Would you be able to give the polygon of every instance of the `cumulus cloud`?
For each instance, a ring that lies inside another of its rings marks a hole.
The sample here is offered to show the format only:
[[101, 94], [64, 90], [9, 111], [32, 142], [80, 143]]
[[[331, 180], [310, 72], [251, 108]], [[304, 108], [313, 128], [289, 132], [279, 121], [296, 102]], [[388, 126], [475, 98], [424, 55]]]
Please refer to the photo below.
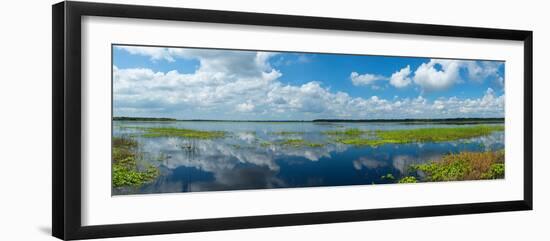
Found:
[[116, 48], [126, 51], [131, 54], [147, 56], [152, 60], [165, 60], [173, 62], [177, 59], [194, 59], [200, 61], [200, 66], [197, 72], [204, 73], [217, 73], [217, 78], [228, 77], [260, 77], [264, 74], [272, 74], [276, 75], [276, 73], [270, 73], [271, 67], [267, 61], [278, 53], [270, 52], [242, 51], [210, 49], [176, 48], [144, 47], [130, 46], [117, 46]]
[[249, 112], [253, 110], [255, 106], [253, 104], [249, 103], [241, 103], [236, 106], [236, 110], [242, 112]]
[[[154, 48], [155, 50], [128, 48], [128, 52], [149, 56], [153, 59], [171, 59], [182, 58], [199, 60], [200, 66], [192, 73], [181, 73], [174, 71], [162, 72], [144, 68], [127, 68], [123, 69], [113, 66], [113, 86], [114, 98], [113, 103], [115, 115], [140, 116], [162, 116], [186, 119], [218, 119], [222, 118], [237, 119], [291, 119], [306, 120], [324, 118], [406, 118], [501, 117], [504, 113], [504, 95], [498, 96], [491, 88], [480, 98], [461, 99], [456, 97], [440, 98], [430, 101], [420, 96], [416, 98], [397, 98], [386, 99], [375, 96], [366, 98], [350, 96], [348, 93], [332, 90], [320, 82], [312, 81], [299, 85], [285, 84], [279, 80], [282, 74], [268, 63], [275, 54], [266, 52], [234, 51], [217, 51], [197, 49], [172, 49]], [[395, 86], [407, 86], [413, 81], [428, 89], [442, 88], [457, 81], [456, 72], [459, 64], [448, 61], [434, 60], [424, 64], [415, 72], [417, 76], [410, 78], [410, 65], [393, 74], [390, 83]], [[385, 77], [367, 74], [361, 75], [355, 72], [350, 76], [356, 83], [361, 85], [374, 82]], [[441, 65], [441, 70], [435, 67], [436, 62]]]
[[446, 89], [453, 85], [461, 80], [459, 70], [462, 65], [462, 61], [457, 60], [453, 60], [431, 59], [428, 63], [424, 63], [419, 66], [415, 72], [414, 82], [419, 85], [426, 90], [441, 90]]
[[460, 74], [460, 69], [465, 69], [468, 74], [468, 79], [477, 82], [482, 82], [488, 78], [492, 78], [497, 81], [503, 80], [502, 76], [499, 75], [499, 69], [503, 62], [497, 61], [481, 61], [459, 60], [432, 59], [427, 63], [421, 64], [414, 73], [414, 83], [420, 85], [425, 90], [431, 91], [436, 90], [443, 90], [447, 89], [453, 85], [462, 82]]
[[505, 79], [499, 73], [499, 69], [503, 62], [497, 61], [449, 60], [443, 59], [431, 59], [429, 62], [421, 64], [413, 73], [409, 65], [395, 72], [389, 77], [382, 75], [372, 74], [368, 73], [364, 74], [360, 74], [356, 72], [350, 73], [350, 78], [355, 86], [364, 86], [369, 85], [377, 90], [382, 88], [373, 84], [377, 81], [384, 80], [389, 80], [389, 83], [396, 88], [403, 88], [408, 86], [413, 83], [421, 87], [422, 90], [433, 91], [445, 90], [458, 83], [463, 82], [461, 75], [461, 70], [465, 70], [469, 80], [481, 83], [489, 78], [493, 80], [496, 85], [502, 87]]
[[171, 50], [167, 48], [148, 47], [134, 46], [117, 46], [114, 48], [118, 49], [122, 49], [128, 52], [128, 53], [136, 55], [140, 55], [150, 57], [150, 59], [154, 61], [159, 60], [166, 60], [170, 62], [171, 62], [175, 61], [170, 52]]
[[504, 63], [499, 61], [465, 61], [465, 66], [467, 67], [469, 79], [480, 82], [484, 80], [489, 77], [492, 77], [498, 80], [503, 78], [499, 74], [499, 67]]
[[[299, 86], [287, 85], [266, 76], [252, 79], [237, 79], [229, 81], [213, 78], [204, 78], [200, 73], [190, 74], [182, 74], [175, 71], [165, 72], [157, 72], [147, 69], [119, 69], [114, 66], [114, 90], [115, 96], [114, 103], [115, 113], [131, 115], [138, 113], [181, 113], [177, 118], [220, 118], [222, 112], [233, 116], [232, 110], [236, 110], [240, 113], [260, 114], [251, 117], [271, 119], [275, 116], [285, 119], [346, 118], [432, 118], [436, 112], [438, 117], [478, 117], [503, 116], [504, 95], [497, 96], [492, 89], [488, 89], [483, 97], [475, 99], [460, 99], [456, 97], [442, 98], [430, 101], [420, 96], [416, 98], [399, 98], [385, 99], [375, 96], [369, 98], [353, 97], [344, 92], [334, 92], [317, 82], [309, 82]], [[243, 102], [245, 96], [249, 101]], [[186, 116], [190, 112], [194, 116]]]
[[396, 72], [391, 75], [390, 80], [390, 84], [395, 87], [398, 88], [402, 88], [408, 86], [412, 81], [410, 77], [409, 76], [411, 73], [410, 67], [408, 64], [406, 67], [401, 69], [401, 70]]
[[356, 72], [352, 72], [350, 75], [350, 78], [353, 84], [353, 85], [358, 86], [370, 85], [379, 80], [385, 80], [388, 78], [382, 75], [378, 75], [365, 73], [366, 74], [360, 74]]

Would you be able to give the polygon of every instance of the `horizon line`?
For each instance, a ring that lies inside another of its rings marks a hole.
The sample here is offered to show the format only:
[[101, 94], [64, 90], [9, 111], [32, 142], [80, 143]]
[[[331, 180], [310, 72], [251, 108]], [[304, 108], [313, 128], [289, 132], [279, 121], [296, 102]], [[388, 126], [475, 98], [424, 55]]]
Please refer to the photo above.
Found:
[[396, 118], [390, 119], [386, 118], [366, 119], [339, 119], [325, 118], [306, 120], [279, 120], [275, 119], [271, 120], [254, 120], [232, 119], [183, 119], [163, 117], [136, 117], [118, 116], [114, 116], [111, 120], [144, 120], [185, 121], [217, 121], [224, 122], [222, 121], [233, 122], [364, 122], [387, 121], [452, 121], [493, 120], [505, 120], [505, 117], [467, 117], [445, 118]]

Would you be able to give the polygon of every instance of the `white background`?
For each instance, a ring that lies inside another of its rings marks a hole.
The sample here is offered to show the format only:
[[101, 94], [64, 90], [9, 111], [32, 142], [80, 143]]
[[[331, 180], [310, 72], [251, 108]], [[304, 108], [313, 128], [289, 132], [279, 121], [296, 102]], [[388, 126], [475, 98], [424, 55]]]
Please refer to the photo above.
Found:
[[[530, 29], [535, 31], [534, 75], [535, 93], [534, 173], [535, 211], [395, 220], [246, 230], [155, 236], [154, 240], [259, 240], [304, 239], [331, 240], [344, 238], [348, 240], [382, 239], [435, 240], [473, 240], [518, 239], [544, 240], [550, 236], [546, 229], [550, 215], [550, 196], [545, 175], [550, 165], [545, 150], [546, 133], [550, 132], [547, 124], [550, 120], [545, 103], [550, 102], [550, 97], [546, 92], [550, 86], [545, 75], [550, 39], [550, 26], [546, 12], [549, 6], [543, 6], [544, 1], [465, 1], [443, 4], [439, 1], [395, 1], [389, 0], [372, 2], [344, 0], [334, 1], [246, 1], [242, 0], [223, 1], [146, 1], [132, 1], [137, 3], [231, 10], [281, 13], [381, 20], [416, 22], [506, 28]], [[51, 43], [51, 15], [50, 5], [53, 1], [36, 0], [32, 1], [13, 1], [0, 8], [1, 49], [0, 68], [1, 72], [0, 95], [2, 170], [0, 177], [2, 192], [0, 204], [0, 240], [53, 240], [49, 235], [51, 228]], [[151, 240], [152, 237], [133, 237], [125, 240]]]

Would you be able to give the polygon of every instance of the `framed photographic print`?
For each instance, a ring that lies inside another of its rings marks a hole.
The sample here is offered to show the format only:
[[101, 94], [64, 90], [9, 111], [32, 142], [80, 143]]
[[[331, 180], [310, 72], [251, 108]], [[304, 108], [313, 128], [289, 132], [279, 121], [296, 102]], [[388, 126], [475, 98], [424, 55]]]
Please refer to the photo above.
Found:
[[53, 235], [62, 239], [78, 239], [327, 223], [524, 210], [532, 210], [532, 31], [527, 31], [222, 11], [78, 2], [67, 1], [53, 5]]

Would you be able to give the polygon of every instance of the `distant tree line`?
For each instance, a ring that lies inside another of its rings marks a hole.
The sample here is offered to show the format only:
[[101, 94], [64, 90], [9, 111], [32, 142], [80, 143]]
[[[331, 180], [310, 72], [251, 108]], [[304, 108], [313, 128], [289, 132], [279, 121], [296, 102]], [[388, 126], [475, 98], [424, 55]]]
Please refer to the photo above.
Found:
[[303, 120], [225, 120], [203, 119], [196, 119], [180, 120], [172, 118], [164, 118], [142, 117], [113, 117], [113, 120], [118, 121], [189, 121], [232, 122], [388, 122], [411, 123], [442, 123], [459, 124], [492, 123], [503, 123], [505, 118], [460, 118], [420, 119], [407, 118], [405, 119], [325, 119]]
[[316, 119], [312, 122], [389, 122], [412, 123], [460, 123], [464, 124], [473, 123], [500, 123], [504, 122], [504, 118], [450, 118], [428, 119], [418, 119], [409, 118], [405, 119]]
[[175, 121], [178, 119], [168, 118], [160, 118], [142, 117], [113, 117], [113, 120], [118, 121]]

